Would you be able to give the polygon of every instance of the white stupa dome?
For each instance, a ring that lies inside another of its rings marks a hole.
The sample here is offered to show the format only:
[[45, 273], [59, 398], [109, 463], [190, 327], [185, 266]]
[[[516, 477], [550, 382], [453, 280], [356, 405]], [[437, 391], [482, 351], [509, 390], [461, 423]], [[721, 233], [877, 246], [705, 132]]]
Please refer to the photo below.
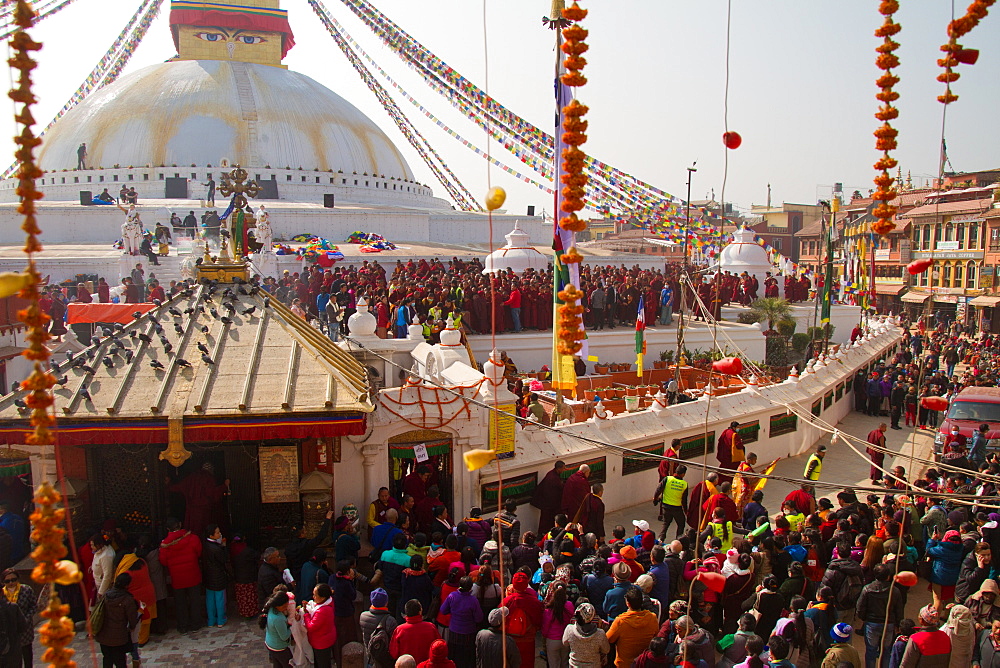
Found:
[[370, 339], [375, 337], [377, 326], [377, 318], [369, 311], [369, 307], [367, 302], [363, 297], [357, 301], [357, 308], [355, 313], [351, 315], [348, 321], [348, 326], [350, 334], [357, 338], [365, 338]]
[[549, 258], [530, 245], [530, 236], [519, 228], [519, 222], [515, 221], [515, 225], [511, 232], [505, 235], [508, 244], [485, 257], [483, 274], [510, 269], [519, 274], [529, 268], [541, 271], [545, 270], [549, 263]]
[[76, 168], [78, 145], [87, 143], [88, 167], [141, 166], [218, 166], [223, 159], [250, 168], [284, 168], [378, 175], [413, 180], [413, 174], [402, 154], [377, 125], [350, 103], [312, 78], [283, 68], [236, 61], [208, 60], [181, 60], [145, 67], [95, 92], [59, 120], [45, 135], [38, 163], [47, 171]]
[[[764, 282], [768, 271], [773, 275], [777, 275], [777, 269], [769, 259], [767, 251], [754, 241], [754, 232], [748, 228], [742, 227], [734, 231], [734, 240], [724, 247], [719, 257], [719, 269], [738, 276], [744, 272], [756, 278], [759, 284], [757, 293], [758, 297], [764, 297]], [[779, 281], [779, 295], [783, 288]]]
[[774, 268], [765, 249], [755, 242], [753, 231], [746, 228], [738, 228], [734, 233], [734, 240], [724, 247], [720, 254], [719, 264], [721, 269], [735, 274], [739, 274], [745, 271], [749, 274], [760, 274], [761, 278], [767, 272], [773, 272]]

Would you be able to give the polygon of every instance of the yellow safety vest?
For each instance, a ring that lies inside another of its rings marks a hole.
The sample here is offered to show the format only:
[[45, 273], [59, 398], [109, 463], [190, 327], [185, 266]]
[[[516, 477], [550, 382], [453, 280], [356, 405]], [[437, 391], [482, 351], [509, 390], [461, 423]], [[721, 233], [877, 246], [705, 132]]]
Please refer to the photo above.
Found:
[[[804, 477], [809, 480], [814, 481], [819, 480], [822, 469], [823, 459], [816, 454], [812, 454], [807, 461], [807, 462], [804, 472]], [[815, 461], [815, 468], [810, 472], [810, 468], [812, 465]]]
[[[719, 538], [722, 543], [721, 551], [726, 552], [732, 548], [734, 535], [732, 521], [727, 521], [723, 524], [712, 521], [709, 525], [715, 538]], [[724, 537], [728, 533], [728, 538]]]
[[662, 496], [662, 503], [666, 505], [681, 507], [682, 503], [683, 493], [688, 489], [688, 484], [685, 480], [677, 478], [673, 476], [669, 476], [664, 485]]

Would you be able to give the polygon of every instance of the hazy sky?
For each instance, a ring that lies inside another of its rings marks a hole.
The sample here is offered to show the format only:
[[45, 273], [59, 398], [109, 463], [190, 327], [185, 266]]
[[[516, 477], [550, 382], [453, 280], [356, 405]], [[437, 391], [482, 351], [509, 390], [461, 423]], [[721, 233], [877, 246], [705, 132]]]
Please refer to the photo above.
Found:
[[[726, 198], [741, 207], [764, 202], [771, 182], [774, 201], [810, 203], [828, 196], [833, 182], [843, 182], [847, 192], [872, 188], [876, 99], [873, 31], [881, 23], [877, 0], [798, 1], [784, 0], [744, 0], [733, 3], [728, 125], [743, 136], [743, 147], [730, 153]], [[684, 196], [687, 165], [698, 160], [692, 195], [695, 200], [722, 189], [724, 150], [722, 145], [725, 68], [726, 3], [719, 0], [588, 0], [588, 85], [578, 91], [580, 99], [591, 107], [588, 153], [671, 193]], [[942, 109], [936, 64], [952, 5], [944, 0], [914, 0], [902, 3], [900, 43], [899, 160], [920, 184], [936, 173]], [[549, 11], [550, 0], [486, 0], [490, 94], [515, 112], [551, 132], [553, 35], [539, 20]], [[37, 74], [40, 103], [35, 116], [44, 124], [81, 83], [140, 4], [138, 0], [80, 0], [35, 28], [35, 36], [45, 44]], [[1000, 103], [1000, 16], [990, 15], [964, 42], [967, 47], [984, 49], [977, 66], [962, 66], [954, 90], [961, 98], [948, 109], [947, 136], [950, 159], [956, 171], [1000, 167], [1000, 135], [995, 124]], [[485, 88], [483, 0], [374, 0], [374, 4], [455, 69]], [[285, 0], [297, 43], [284, 62], [291, 68], [317, 79], [366, 112], [402, 148], [418, 178], [444, 197], [443, 190], [339, 51], [304, 0]], [[417, 99], [465, 138], [485, 149], [485, 134], [424, 84], [338, 0], [324, 1], [353, 37]], [[487, 163], [435, 126], [398, 95], [397, 100], [473, 194], [481, 198], [486, 192]], [[125, 72], [163, 61], [175, 53], [167, 22], [169, 0]], [[520, 214], [528, 203], [552, 211], [550, 196], [493, 168], [492, 181], [508, 188], [508, 210]], [[531, 171], [495, 144], [493, 153], [510, 166]], [[0, 118], [0, 135], [12, 135], [11, 112]]]

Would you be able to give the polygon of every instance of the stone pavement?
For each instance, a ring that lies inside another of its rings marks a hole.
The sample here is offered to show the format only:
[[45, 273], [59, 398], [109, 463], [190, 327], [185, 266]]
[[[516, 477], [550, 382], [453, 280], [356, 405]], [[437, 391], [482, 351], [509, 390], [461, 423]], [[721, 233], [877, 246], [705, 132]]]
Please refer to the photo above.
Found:
[[[265, 668], [270, 665], [263, 639], [264, 632], [259, 629], [256, 620], [247, 620], [237, 617], [231, 617], [224, 628], [206, 628], [184, 635], [172, 630], [164, 635], [152, 635], [149, 642], [140, 650], [143, 666], [159, 666], [175, 668], [197, 668], [203, 666], [227, 666], [245, 668]], [[82, 667], [103, 665], [99, 646], [95, 643], [92, 648], [85, 634], [78, 632], [71, 646], [77, 652], [73, 659]], [[35, 664], [40, 666], [41, 649], [36, 636], [35, 649]]]
[[[183, 636], [173, 630], [162, 636], [152, 636], [150, 642], [141, 650], [144, 665], [184, 668], [213, 665], [246, 668], [263, 668], [269, 665], [261, 631], [254, 620], [244, 620], [232, 614], [225, 628], [206, 628]], [[830, 449], [824, 463], [822, 479], [846, 487], [868, 484], [869, 465], [867, 459], [859, 456], [841, 443]], [[898, 464], [906, 467], [909, 479], [915, 479], [908, 459], [912, 440], [917, 456], [929, 456], [934, 432], [918, 432], [914, 439], [911, 430], [895, 431], [890, 429], [886, 434], [888, 446], [900, 454], [891, 460], [887, 457], [887, 468]], [[631, 519], [655, 520], [656, 514], [649, 500], [638, 505], [609, 514], [606, 519], [608, 529], [619, 523], [631, 529]], [[862, 439], [883, 420], [852, 412], [838, 427]], [[794, 485], [773, 479], [765, 488], [765, 505], [771, 515], [777, 513], [781, 502]], [[84, 634], [79, 633], [71, 646], [78, 651], [75, 658], [80, 666], [100, 665], [100, 648], [94, 645], [94, 656]], [[921, 582], [910, 593], [906, 608], [907, 616], [915, 618], [918, 609], [931, 599], [925, 583]], [[791, 477], [801, 476], [807, 454], [780, 461], [776, 474]], [[864, 654], [863, 639], [856, 637], [853, 644]], [[835, 489], [819, 493], [833, 499]], [[535, 668], [544, 668], [544, 662], [539, 657]], [[36, 640], [36, 658], [41, 656], [41, 649]]]

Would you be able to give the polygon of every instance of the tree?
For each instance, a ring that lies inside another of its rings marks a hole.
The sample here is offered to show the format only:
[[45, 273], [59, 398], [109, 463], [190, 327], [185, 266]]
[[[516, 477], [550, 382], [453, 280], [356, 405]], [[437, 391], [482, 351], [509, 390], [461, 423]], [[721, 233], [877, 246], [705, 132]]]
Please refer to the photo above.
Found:
[[748, 313], [753, 322], [762, 322], [766, 321], [768, 325], [767, 331], [774, 331], [774, 327], [775, 323], [793, 321], [790, 303], [786, 300], [782, 298], [765, 297], [757, 300], [750, 305]]

